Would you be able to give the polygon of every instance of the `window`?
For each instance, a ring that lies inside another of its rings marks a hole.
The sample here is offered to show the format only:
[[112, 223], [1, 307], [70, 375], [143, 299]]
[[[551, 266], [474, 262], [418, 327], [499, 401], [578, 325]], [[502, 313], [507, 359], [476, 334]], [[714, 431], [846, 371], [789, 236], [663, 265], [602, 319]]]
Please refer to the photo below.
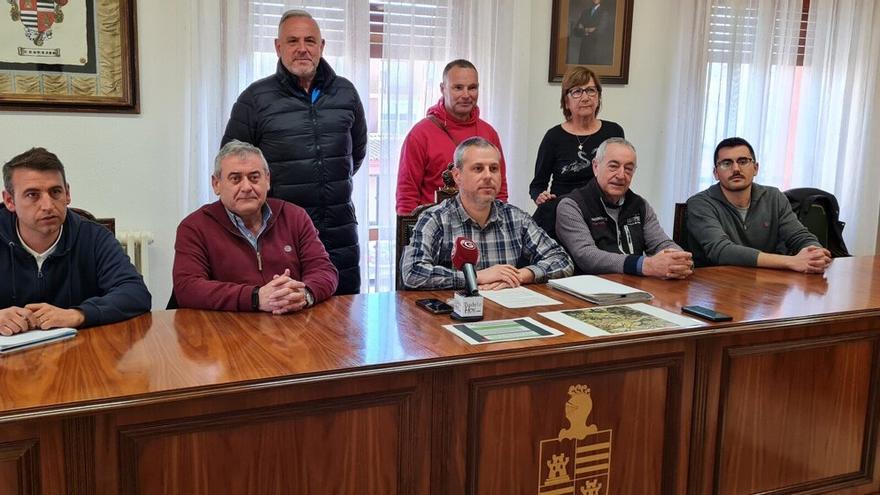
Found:
[[[810, 0], [794, 0], [775, 2], [748, 2], [747, 7], [735, 6], [724, 0], [713, 0], [708, 41], [708, 62], [706, 70], [706, 109], [704, 122], [701, 163], [711, 164], [714, 148], [721, 139], [737, 135], [748, 139], [756, 149], [761, 167], [761, 181], [786, 190], [798, 180], [796, 173], [796, 149], [798, 141], [798, 123], [803, 106], [801, 99], [805, 64], [809, 64], [813, 47], [813, 23], [809, 20]], [[711, 166], [703, 166], [701, 170], [699, 189], [704, 189], [714, 182]]]
[[[365, 195], [366, 201], [355, 202], [367, 206], [358, 210], [359, 220], [367, 223], [366, 232], [361, 235], [361, 250], [366, 252], [366, 261], [362, 255], [362, 266], [366, 264], [365, 292], [394, 290], [395, 262], [395, 196], [400, 145], [414, 123], [423, 117], [426, 110], [438, 98], [439, 74], [447, 61], [450, 18], [448, 0], [425, 0], [417, 2], [375, 0], [369, 2], [369, 16], [360, 23], [353, 12], [364, 7], [364, 0], [318, 0], [293, 6], [275, 2], [255, 1], [250, 2], [253, 33], [253, 79], [274, 73], [277, 62], [274, 46], [278, 23], [284, 11], [290, 8], [301, 8], [308, 11], [319, 23], [325, 41], [324, 57], [336, 72], [350, 78], [358, 70], [369, 71], [368, 88], [358, 88], [367, 113], [369, 139], [367, 156], [359, 174], [367, 174], [366, 187], [354, 193]], [[358, 32], [369, 38], [369, 67], [354, 67], [362, 61], [345, 57], [346, 44], [359, 37]]]

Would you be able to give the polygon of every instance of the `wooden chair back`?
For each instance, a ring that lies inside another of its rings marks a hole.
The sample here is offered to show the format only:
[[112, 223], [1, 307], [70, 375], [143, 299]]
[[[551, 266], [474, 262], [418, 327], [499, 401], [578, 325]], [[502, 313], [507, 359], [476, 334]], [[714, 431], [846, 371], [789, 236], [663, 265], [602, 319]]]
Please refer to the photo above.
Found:
[[676, 203], [675, 205], [673, 229], [673, 236], [672, 234], [673, 241], [687, 251], [687, 230], [686, 226], [687, 210], [687, 203]]
[[73, 207], [69, 207], [69, 211], [70, 210], [78, 214], [82, 217], [86, 219], [100, 224], [107, 228], [115, 236], [116, 232], [115, 225], [115, 218], [96, 218], [93, 214], [86, 210], [79, 208]]
[[396, 290], [400, 290], [404, 288], [400, 271], [400, 263], [404, 249], [410, 242], [416, 223], [420, 214], [428, 208], [435, 205], [429, 204], [419, 206], [409, 215], [398, 215], [396, 222], [396, 245], [395, 268], [396, 275], [395, 280], [395, 286]]

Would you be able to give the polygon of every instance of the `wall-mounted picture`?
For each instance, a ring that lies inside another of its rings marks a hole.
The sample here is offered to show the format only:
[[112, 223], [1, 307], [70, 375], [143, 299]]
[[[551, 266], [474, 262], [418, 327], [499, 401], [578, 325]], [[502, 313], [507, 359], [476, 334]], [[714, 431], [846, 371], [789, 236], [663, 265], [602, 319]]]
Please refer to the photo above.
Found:
[[565, 72], [570, 66], [581, 65], [589, 66], [601, 79], [604, 84], [628, 84], [628, 79], [633, 7], [633, 0], [553, 0], [552, 10], [549, 78], [549, 82], [560, 82]]
[[0, 110], [22, 110], [138, 113], [135, 0], [0, 0]]

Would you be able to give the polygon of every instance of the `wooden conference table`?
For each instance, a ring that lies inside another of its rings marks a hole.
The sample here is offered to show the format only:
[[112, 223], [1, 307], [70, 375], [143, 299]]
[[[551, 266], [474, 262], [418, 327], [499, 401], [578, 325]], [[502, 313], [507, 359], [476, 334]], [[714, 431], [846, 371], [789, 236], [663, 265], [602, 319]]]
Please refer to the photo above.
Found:
[[[700, 269], [688, 281], [659, 281], [619, 275], [607, 277], [654, 293], [653, 305], [678, 313], [682, 304], [703, 304], [734, 316], [734, 322], [686, 329], [587, 337], [534, 315], [560, 306], [512, 311], [486, 301], [487, 320], [530, 315], [565, 332], [561, 337], [471, 347], [440, 327], [450, 319], [422, 312], [412, 302], [419, 297], [449, 297], [449, 292], [405, 292], [334, 298], [306, 312], [281, 317], [186, 310], [155, 312], [123, 323], [84, 330], [75, 339], [0, 357], [0, 493], [25, 494], [252, 494], [279, 493], [348, 494], [601, 494], [880, 493], [880, 457], [878, 453], [878, 388], [880, 380], [880, 257], [836, 259], [826, 276], [726, 267]], [[544, 286], [533, 287], [575, 309], [589, 304]]]

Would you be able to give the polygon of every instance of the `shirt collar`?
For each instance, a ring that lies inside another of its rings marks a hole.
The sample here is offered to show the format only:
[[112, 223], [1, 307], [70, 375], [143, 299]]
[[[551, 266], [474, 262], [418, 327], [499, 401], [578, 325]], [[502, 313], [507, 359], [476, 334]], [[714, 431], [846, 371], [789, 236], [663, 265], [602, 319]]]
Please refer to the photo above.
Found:
[[62, 224], [57, 237], [53, 244], [42, 253], [38, 253], [25, 243], [20, 234], [18, 226], [16, 221], [15, 229], [20, 243], [25, 250], [33, 256], [38, 259], [47, 257], [53, 253], [57, 247], [61, 238], [63, 231], [63, 224]]
[[[245, 224], [242, 218], [228, 209], [224, 205], [224, 208], [231, 222], [247, 237], [246, 232], [250, 232], [250, 231]], [[272, 215], [272, 211], [267, 200], [261, 209], [262, 219], [262, 224], [260, 229], [256, 236], [257, 238], [264, 231]]]
[[[470, 222], [479, 227], [480, 227], [476, 221], [471, 218], [463, 206], [459, 195], [454, 196], [455, 206], [455, 210], [458, 214], [461, 223]], [[493, 201], [489, 216], [488, 215], [486, 227], [496, 222], [500, 221], [500, 214], [494, 200]]]

